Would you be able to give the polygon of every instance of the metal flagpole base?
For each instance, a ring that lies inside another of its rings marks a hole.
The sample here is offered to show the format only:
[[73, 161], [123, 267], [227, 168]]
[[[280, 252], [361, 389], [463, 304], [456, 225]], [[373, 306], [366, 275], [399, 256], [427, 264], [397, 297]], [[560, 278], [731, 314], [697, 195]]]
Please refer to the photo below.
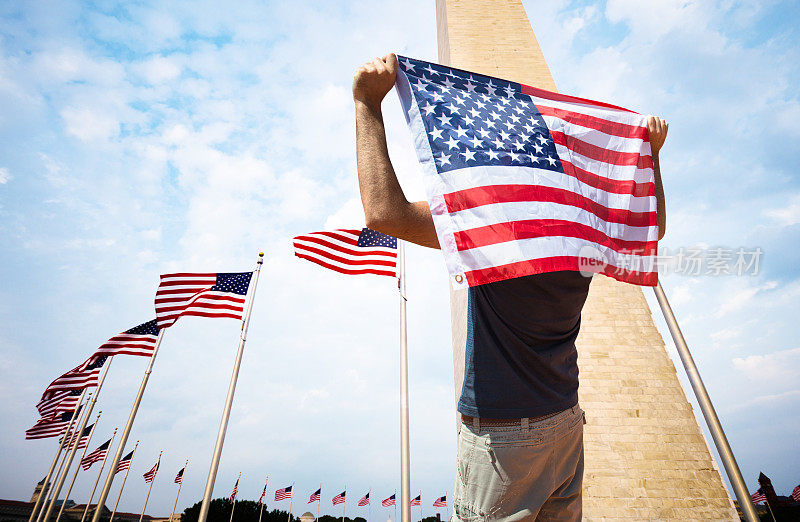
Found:
[[720, 422], [675, 317], [660, 283], [653, 288], [687, 375], [707, 424], [743, 514], [748, 522], [758, 522], [759, 520], [742, 476]]

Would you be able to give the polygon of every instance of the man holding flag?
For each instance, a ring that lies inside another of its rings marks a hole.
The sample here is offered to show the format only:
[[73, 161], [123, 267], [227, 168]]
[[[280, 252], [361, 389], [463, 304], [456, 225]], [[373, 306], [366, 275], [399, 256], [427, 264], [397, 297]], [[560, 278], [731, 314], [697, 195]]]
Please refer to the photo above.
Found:
[[[461, 416], [458, 449], [458, 469], [453, 504], [456, 519], [482, 517], [490, 521], [532, 516], [538, 520], [580, 520], [583, 467], [583, 412], [578, 405], [578, 370], [575, 343], [591, 279], [580, 273], [586, 258], [604, 260], [601, 271], [617, 279], [638, 284], [657, 284], [653, 258], [665, 228], [665, 204], [657, 155], [667, 136], [668, 123], [605, 104], [564, 96], [497, 79], [389, 54], [362, 65], [352, 83], [356, 114], [357, 171], [367, 228], [431, 248], [442, 248], [453, 286], [468, 291], [466, 366], [458, 410]], [[397, 88], [426, 179], [428, 202], [408, 202], [389, 159], [381, 108], [382, 100], [393, 86]], [[541, 440], [535, 446], [524, 441]]]

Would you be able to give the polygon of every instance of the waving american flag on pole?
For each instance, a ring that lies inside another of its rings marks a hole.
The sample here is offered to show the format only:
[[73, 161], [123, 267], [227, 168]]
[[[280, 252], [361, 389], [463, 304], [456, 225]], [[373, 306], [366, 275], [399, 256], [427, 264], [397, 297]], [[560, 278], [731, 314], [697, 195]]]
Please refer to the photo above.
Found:
[[158, 328], [165, 328], [174, 324], [180, 316], [193, 316], [242, 319], [246, 297], [253, 272], [242, 273], [175, 273], [161, 275], [155, 299], [155, 308]]
[[292, 492], [293, 486], [287, 486], [287, 487], [276, 490], [275, 495], [275, 501], [279, 501], [283, 500], [287, 498], [292, 498]]
[[157, 474], [159, 468], [160, 462], [160, 456], [159, 459], [153, 467], [147, 472], [143, 474], [144, 479], [145, 483], [149, 483], [153, 482], [154, 479]]
[[150, 356], [153, 354], [159, 331], [156, 319], [143, 323], [112, 337], [96, 350], [95, 355], [101, 354], [111, 356], [118, 355]]
[[59, 436], [65, 433], [74, 414], [76, 418], [81, 410], [81, 406], [77, 406], [77, 411], [74, 410], [61, 413], [49, 418], [42, 418], [31, 428], [26, 431], [26, 439], [39, 439]]
[[545, 272], [565, 270], [600, 272], [625, 282], [653, 286], [658, 282], [655, 262], [658, 234], [653, 164], [645, 116], [608, 104], [557, 94], [528, 86], [400, 56], [396, 86], [423, 170], [428, 200], [446, 263], [455, 287], [471, 286]]
[[117, 469], [115, 470], [115, 474], [120, 473], [118, 472], [124, 471], [130, 468], [133, 456], [134, 456], [135, 449], [134, 449], [120, 460]]
[[87, 455], [81, 460], [80, 464], [85, 472], [90, 469], [93, 464], [106, 458], [112, 440], [109, 439], [92, 452]]
[[57, 391], [46, 392], [36, 407], [42, 417], [50, 417], [68, 411], [72, 411], [77, 407], [79, 399], [81, 395], [81, 390], [59, 390]]
[[239, 480], [238, 478], [237, 480], [230, 496], [229, 500], [232, 504], [235, 500], [238, 492]]
[[43, 398], [59, 390], [82, 390], [89, 387], [96, 387], [98, 383], [101, 370], [107, 359], [107, 356], [97, 356], [93, 355], [81, 364], [52, 381], [43, 394]]
[[397, 239], [364, 227], [362, 230], [348, 229], [316, 232], [294, 237], [293, 242], [294, 252], [296, 256], [337, 272], [350, 275], [371, 274], [397, 277]]

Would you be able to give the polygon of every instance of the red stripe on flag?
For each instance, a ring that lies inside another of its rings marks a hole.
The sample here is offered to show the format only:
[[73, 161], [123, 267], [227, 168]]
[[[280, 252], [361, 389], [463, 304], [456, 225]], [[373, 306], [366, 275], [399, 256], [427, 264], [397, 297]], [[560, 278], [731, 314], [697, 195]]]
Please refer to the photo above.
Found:
[[217, 313], [207, 312], [203, 312], [191, 310], [188, 310], [179, 315], [184, 316], [193, 316], [213, 318], [226, 318], [241, 319], [243, 315], [239, 314], [223, 313], [221, 312]]
[[160, 287], [176, 286], [202, 285], [205, 287], [212, 286], [216, 283], [216, 279], [210, 279], [206, 280], [187, 280], [165, 281], [161, 280]]
[[[315, 235], [321, 235], [340, 240], [356, 245], [358, 241], [358, 237], [360, 236], [360, 230], [340, 229], [336, 231], [322, 231], [312, 233]], [[355, 237], [349, 236], [354, 233]], [[308, 236], [299, 236], [305, 238]]]
[[[295, 248], [314, 253], [328, 259], [349, 265], [371, 265], [388, 266], [392, 267], [396, 265], [395, 261], [391, 260], [355, 260], [344, 258], [328, 252], [324, 250], [295, 243]], [[295, 255], [300, 256], [296, 250]]]
[[181, 289], [167, 290], [158, 290], [156, 295], [166, 295], [185, 294], [189, 294], [198, 293], [202, 291], [206, 290], [213, 286], [216, 283], [210, 283], [210, 284], [200, 287], [185, 288]]
[[369, 274], [391, 276], [395, 276], [396, 274], [395, 270], [389, 271], [385, 271], [374, 269], [366, 269], [352, 270], [343, 268], [326, 262], [318, 258], [311, 256], [295, 252], [295, 255], [300, 258], [313, 262], [319, 265], [337, 272], [349, 275], [354, 275]]
[[218, 273], [170, 273], [168, 274], [161, 274], [160, 279], [175, 278], [184, 278], [188, 277], [201, 278], [216, 278]]
[[[203, 302], [202, 306], [209, 308], [226, 308], [234, 310], [239, 309], [240, 311], [243, 307], [237, 307], [231, 304], [231, 305], [212, 303], [208, 303], [204, 300], [212, 296], [203, 296]], [[159, 307], [159, 313], [180, 310], [190, 307], [196, 304], [196, 301], [181, 306]], [[230, 302], [240, 304], [244, 302], [243, 300], [237, 301], [239, 300]]]
[[643, 155], [633, 152], [621, 152], [608, 149], [588, 143], [558, 131], [551, 130], [550, 134], [555, 143], [567, 147], [572, 151], [593, 160], [615, 165], [628, 166], [636, 166], [641, 169], [653, 167], [652, 156]]
[[505, 222], [454, 232], [457, 250], [462, 251], [505, 242], [542, 237], [553, 237], [557, 236], [578, 238], [610, 248], [620, 252], [634, 252], [638, 255], [651, 255], [656, 253], [657, 247], [657, 241], [629, 241], [611, 238], [604, 233], [593, 228], [579, 223], [562, 220], [548, 219], [534, 219], [530, 220]]
[[618, 223], [637, 227], [657, 225], [657, 216], [655, 212], [635, 212], [628, 210], [608, 208], [593, 200], [571, 191], [563, 189], [533, 185], [492, 185], [473, 188], [451, 193], [445, 194], [444, 198], [448, 211], [452, 213], [485, 205], [515, 202], [547, 202], [561, 204], [579, 208], [591, 213], [609, 223]]
[[571, 176], [584, 183], [595, 188], [608, 192], [620, 194], [630, 194], [635, 197], [655, 196], [655, 184], [651, 182], [645, 183], [637, 183], [631, 180], [625, 181], [613, 180], [587, 171], [576, 166], [560, 157], [563, 170], [565, 174]]

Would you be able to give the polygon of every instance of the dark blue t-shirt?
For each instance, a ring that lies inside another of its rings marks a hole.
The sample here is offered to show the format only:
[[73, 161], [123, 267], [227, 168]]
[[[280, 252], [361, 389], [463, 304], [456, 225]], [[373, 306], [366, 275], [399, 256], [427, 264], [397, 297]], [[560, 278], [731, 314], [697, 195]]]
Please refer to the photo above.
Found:
[[468, 289], [467, 334], [465, 361], [465, 376], [457, 411], [467, 415], [487, 418], [508, 419], [539, 416], [557, 412], [577, 404], [578, 376], [577, 355], [575, 340], [579, 332], [581, 311], [587, 297], [591, 279], [573, 271], [561, 271], [534, 275], [472, 287]]

